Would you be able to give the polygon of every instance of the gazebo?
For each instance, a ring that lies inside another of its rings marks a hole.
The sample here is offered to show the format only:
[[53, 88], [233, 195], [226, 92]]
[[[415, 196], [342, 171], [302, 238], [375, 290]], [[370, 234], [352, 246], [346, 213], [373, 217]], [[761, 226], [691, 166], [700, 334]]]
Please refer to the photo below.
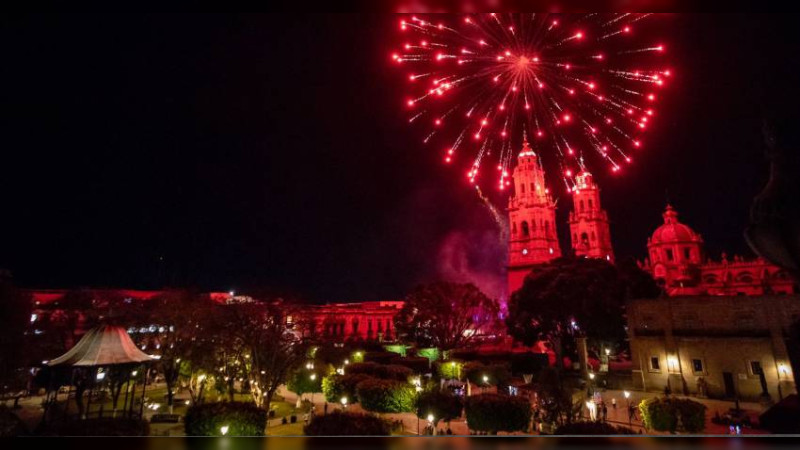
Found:
[[[48, 408], [56, 403], [62, 386], [68, 386], [68, 396], [64, 411], [67, 413], [70, 399], [74, 396], [80, 418], [88, 418], [94, 392], [108, 388], [111, 394], [112, 406], [112, 416], [116, 416], [119, 397], [124, 387], [125, 396], [121, 410], [123, 417], [133, 418], [137, 413], [134, 407], [136, 394], [137, 380], [142, 379], [142, 390], [138, 413], [139, 418], [143, 413], [147, 365], [157, 359], [141, 351], [133, 342], [125, 329], [118, 326], [102, 325], [88, 331], [75, 346], [61, 356], [45, 364], [51, 370], [45, 416]], [[96, 412], [98, 417], [103, 417], [103, 403]], [[83, 402], [83, 394], [88, 390], [89, 394], [85, 406]]]

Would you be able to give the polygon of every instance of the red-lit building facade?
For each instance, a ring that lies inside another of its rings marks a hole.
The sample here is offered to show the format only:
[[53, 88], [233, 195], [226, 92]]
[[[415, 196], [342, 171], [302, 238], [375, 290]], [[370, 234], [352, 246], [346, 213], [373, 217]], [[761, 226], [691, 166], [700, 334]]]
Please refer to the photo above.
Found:
[[729, 259], [724, 252], [719, 262], [712, 260], [706, 256], [702, 237], [688, 226], [679, 221], [678, 212], [669, 204], [663, 214], [663, 224], [654, 231], [647, 244], [648, 254], [641, 267], [650, 272], [657, 281], [662, 284], [670, 296], [703, 295], [745, 295], [749, 296], [783, 294], [794, 294], [797, 290], [795, 283], [785, 271], [761, 258], [747, 259], [737, 256]]
[[[663, 224], [657, 228], [647, 242], [648, 257], [641, 263], [641, 267], [653, 275], [670, 296], [744, 295], [751, 296], [797, 293], [797, 285], [785, 271], [761, 258], [747, 259], [737, 256], [730, 259], [723, 253], [719, 261], [710, 260], [705, 253], [702, 236], [678, 220], [678, 212], [668, 205], [663, 215]], [[521, 287], [525, 277], [533, 267], [550, 261], [562, 255], [557, 235], [556, 205], [545, 182], [546, 175], [539, 157], [525, 139], [513, 175], [514, 194], [509, 198], [508, 211], [510, 232], [509, 243], [508, 291], [509, 295]], [[608, 216], [601, 203], [600, 189], [590, 172], [583, 170], [575, 176], [575, 186], [571, 189], [572, 207], [568, 220], [572, 254], [593, 258], [601, 258], [613, 262], [615, 258], [610, 233]]]

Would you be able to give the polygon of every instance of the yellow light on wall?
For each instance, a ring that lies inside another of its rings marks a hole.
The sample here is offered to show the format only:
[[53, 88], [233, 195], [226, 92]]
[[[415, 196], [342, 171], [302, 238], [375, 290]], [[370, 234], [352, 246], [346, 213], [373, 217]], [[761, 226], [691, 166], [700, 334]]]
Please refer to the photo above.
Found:
[[667, 361], [668, 363], [668, 367], [670, 371], [677, 371], [678, 369], [678, 361], [677, 357], [673, 356], [668, 356]]
[[790, 368], [784, 363], [782, 363], [778, 364], [779, 379], [783, 378], [784, 379], [788, 379], [790, 374]]

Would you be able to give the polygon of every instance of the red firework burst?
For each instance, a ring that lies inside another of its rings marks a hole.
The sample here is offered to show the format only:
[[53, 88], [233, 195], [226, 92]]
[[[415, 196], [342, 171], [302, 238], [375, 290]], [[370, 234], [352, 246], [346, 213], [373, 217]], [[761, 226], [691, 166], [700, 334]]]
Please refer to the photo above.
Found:
[[412, 93], [405, 105], [411, 112], [410, 122], [424, 124], [430, 127], [424, 139], [426, 143], [438, 135], [449, 142], [443, 158], [446, 163], [454, 162], [460, 155], [468, 160], [467, 178], [474, 184], [484, 164], [498, 169], [500, 190], [509, 185], [509, 175], [513, 157], [511, 138], [527, 133], [538, 140], [536, 147], [544, 157], [558, 164], [568, 192], [575, 187], [573, 176], [589, 164], [603, 163], [614, 172], [620, 171], [623, 163], [631, 163], [633, 150], [642, 149], [642, 136], [654, 118], [659, 91], [671, 74], [659, 60], [666, 47], [659, 42], [642, 45], [636, 37], [649, 14], [490, 14], [460, 15], [448, 22], [409, 15], [398, 26], [407, 39], [401, 50], [391, 54], [395, 63], [411, 70], [407, 79]]

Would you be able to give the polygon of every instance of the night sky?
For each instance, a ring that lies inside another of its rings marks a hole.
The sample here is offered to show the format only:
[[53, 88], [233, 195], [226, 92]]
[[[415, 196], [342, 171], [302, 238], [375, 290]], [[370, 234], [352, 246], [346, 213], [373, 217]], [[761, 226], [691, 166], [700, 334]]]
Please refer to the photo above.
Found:
[[[0, 79], [3, 213], [0, 222], [0, 266], [11, 270], [18, 285], [33, 287], [97, 286], [147, 288], [188, 286], [214, 290], [270, 288], [315, 301], [386, 299], [402, 296], [417, 283], [438, 278], [473, 279], [492, 294], [502, 283], [502, 253], [491, 218], [465, 183], [461, 172], [442, 165], [438, 147], [424, 147], [422, 129], [409, 127], [402, 104], [404, 72], [396, 70], [388, 56], [397, 40], [396, 18], [388, 15], [286, 16], [5, 16], [0, 23]], [[720, 252], [750, 254], [742, 236], [752, 198], [768, 177], [760, 130], [763, 108], [779, 114], [796, 114], [800, 42], [795, 18], [778, 16], [670, 15], [658, 18], [676, 75], [647, 140], [647, 149], [623, 176], [597, 173], [618, 256], [644, 257], [647, 237], [660, 223], [667, 195], [686, 222], [705, 237], [709, 253], [717, 259]], [[563, 234], [569, 198], [559, 190]]]

